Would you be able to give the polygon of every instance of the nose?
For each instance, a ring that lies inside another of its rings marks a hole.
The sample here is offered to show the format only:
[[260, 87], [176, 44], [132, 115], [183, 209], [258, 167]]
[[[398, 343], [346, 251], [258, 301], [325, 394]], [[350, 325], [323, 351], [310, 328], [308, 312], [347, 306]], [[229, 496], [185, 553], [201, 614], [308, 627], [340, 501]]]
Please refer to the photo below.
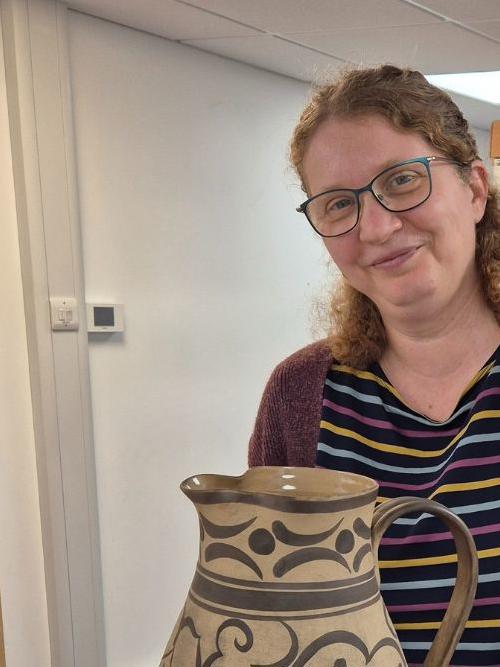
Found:
[[387, 241], [393, 233], [402, 228], [402, 222], [398, 213], [389, 211], [383, 207], [372, 192], [365, 192], [360, 197], [359, 204], [360, 208], [358, 226], [358, 232], [360, 241], [368, 243], [381, 244]]

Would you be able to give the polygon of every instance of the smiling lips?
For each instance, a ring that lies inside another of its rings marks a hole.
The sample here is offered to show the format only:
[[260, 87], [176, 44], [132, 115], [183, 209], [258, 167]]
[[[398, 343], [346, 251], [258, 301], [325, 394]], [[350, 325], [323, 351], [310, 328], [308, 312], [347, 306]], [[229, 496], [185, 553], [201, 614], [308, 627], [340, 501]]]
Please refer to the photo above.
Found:
[[391, 268], [399, 266], [416, 253], [421, 246], [420, 245], [407, 248], [396, 250], [378, 259], [371, 263], [371, 266], [377, 268]]

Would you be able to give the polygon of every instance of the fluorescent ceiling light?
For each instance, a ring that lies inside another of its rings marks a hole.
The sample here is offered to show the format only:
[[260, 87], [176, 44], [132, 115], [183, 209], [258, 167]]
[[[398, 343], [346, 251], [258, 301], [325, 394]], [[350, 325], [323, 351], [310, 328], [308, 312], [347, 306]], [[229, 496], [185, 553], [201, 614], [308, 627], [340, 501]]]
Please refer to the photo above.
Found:
[[426, 75], [426, 79], [432, 84], [444, 89], [493, 104], [500, 105], [500, 71], [492, 71], [490, 72], [477, 72], [450, 74], [434, 75]]

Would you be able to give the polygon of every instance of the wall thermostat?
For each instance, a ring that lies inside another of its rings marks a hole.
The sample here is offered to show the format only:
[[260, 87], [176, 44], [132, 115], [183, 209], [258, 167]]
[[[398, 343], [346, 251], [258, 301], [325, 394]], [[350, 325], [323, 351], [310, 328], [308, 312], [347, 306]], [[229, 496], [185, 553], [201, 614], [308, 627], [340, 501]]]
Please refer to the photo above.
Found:
[[123, 317], [123, 304], [99, 304], [86, 304], [87, 310], [87, 331], [93, 333], [98, 332], [103, 333], [124, 332]]

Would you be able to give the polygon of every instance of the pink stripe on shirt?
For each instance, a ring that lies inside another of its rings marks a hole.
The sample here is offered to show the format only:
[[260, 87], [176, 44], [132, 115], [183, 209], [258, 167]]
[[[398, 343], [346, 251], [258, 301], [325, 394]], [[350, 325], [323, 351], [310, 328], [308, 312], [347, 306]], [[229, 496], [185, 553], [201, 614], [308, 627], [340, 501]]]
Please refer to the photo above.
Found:
[[[432, 431], [423, 431], [404, 429], [399, 429], [388, 421], [366, 417], [359, 413], [353, 410], [324, 399], [322, 404], [341, 414], [354, 418], [359, 422], [374, 427], [393, 431], [409, 437], [424, 438], [437, 437]], [[459, 429], [455, 428], [444, 431], [439, 431], [439, 437], [453, 436], [457, 434]]]
[[[452, 539], [453, 535], [449, 532], [415, 535], [410, 535], [403, 538], [391, 538], [385, 537], [381, 539], [381, 544], [388, 545], [398, 545], [414, 543], [425, 543]], [[500, 532], [500, 523], [498, 523], [469, 529], [472, 535], [479, 535]]]
[[377, 480], [380, 487], [391, 488], [395, 488], [410, 491], [425, 490], [433, 487], [445, 476], [447, 472], [454, 469], [474, 467], [484, 465], [492, 464], [500, 462], [500, 455], [490, 457], [467, 459], [451, 463], [450, 465], [444, 468], [442, 473], [437, 478], [426, 483], [418, 484], [408, 484], [397, 482], [387, 482]]
[[[387, 607], [389, 612], [425, 611], [434, 610], [444, 610], [448, 608], [450, 602], [440, 602], [438, 603], [415, 604], [403, 605], [392, 605]], [[498, 604], [500, 603], [500, 597], [489, 597], [491, 598], [476, 599], [473, 604], [473, 607], [488, 606]]]

